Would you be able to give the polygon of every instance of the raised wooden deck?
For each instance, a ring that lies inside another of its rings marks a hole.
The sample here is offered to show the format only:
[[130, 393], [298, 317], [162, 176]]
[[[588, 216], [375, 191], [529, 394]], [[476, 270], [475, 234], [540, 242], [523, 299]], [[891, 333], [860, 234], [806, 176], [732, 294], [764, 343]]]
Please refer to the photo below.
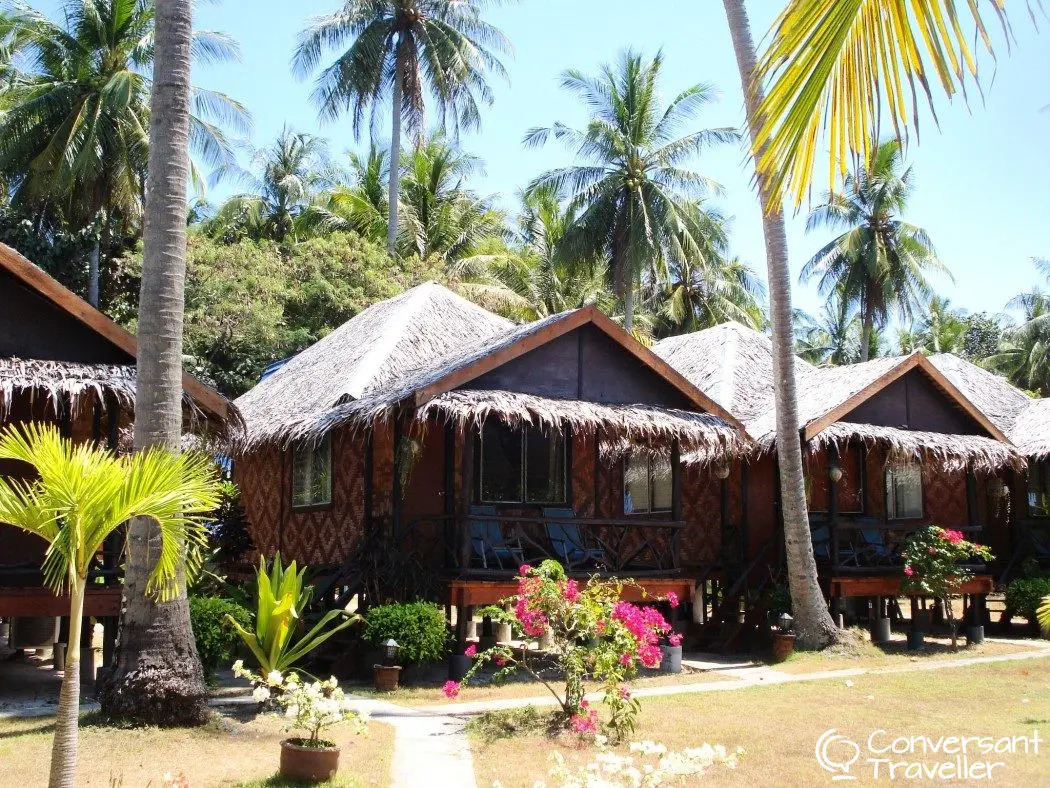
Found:
[[[494, 604], [513, 596], [517, 593], [517, 582], [510, 580], [454, 580], [449, 583], [448, 592], [448, 603], [458, 608]], [[697, 585], [695, 579], [684, 577], [673, 578], [645, 578], [623, 588], [622, 599], [629, 601], [655, 600], [673, 592], [684, 602], [690, 601]]]
[[[835, 576], [830, 578], [830, 594], [832, 598], [840, 598], [878, 596], [883, 597], [908, 596], [921, 596], [921, 594], [909, 594], [901, 590], [903, 577], [896, 575], [883, 576], [849, 577]], [[962, 586], [958, 593], [968, 595], [979, 595], [991, 593], [994, 588], [992, 575], [977, 575]]]
[[[68, 616], [70, 605], [69, 595], [55, 595], [47, 588], [0, 588], [0, 617], [29, 617]], [[84, 603], [84, 616], [98, 618], [119, 616], [121, 601], [121, 587], [88, 589]]]

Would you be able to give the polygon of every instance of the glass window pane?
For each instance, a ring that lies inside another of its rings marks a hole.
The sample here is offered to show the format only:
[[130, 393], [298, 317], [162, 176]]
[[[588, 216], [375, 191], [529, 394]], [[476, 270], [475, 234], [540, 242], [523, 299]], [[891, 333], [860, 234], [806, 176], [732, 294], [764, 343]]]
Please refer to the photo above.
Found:
[[630, 456], [625, 460], [624, 487], [624, 512], [628, 514], [635, 512], [650, 512], [650, 495], [648, 465], [648, 457], [643, 454], [635, 454]]
[[307, 447], [298, 447], [293, 450], [292, 484], [293, 492], [293, 506], [306, 506], [310, 504], [310, 479], [313, 454]]
[[1030, 517], [1050, 517], [1050, 461], [1030, 461], [1028, 473], [1028, 505]]
[[664, 457], [654, 456], [651, 461], [652, 485], [652, 511], [669, 511], [672, 507], [672, 470], [670, 457]]
[[565, 503], [565, 455], [564, 442], [561, 436], [553, 433], [545, 434], [540, 429], [528, 428], [525, 434], [526, 468], [526, 501], [530, 503]]
[[482, 501], [511, 502], [522, 502], [522, 435], [519, 429], [512, 428], [500, 421], [494, 419], [485, 422], [482, 433], [481, 458], [480, 468], [481, 478], [481, 497]]
[[922, 517], [922, 488], [921, 469], [917, 466], [909, 465], [890, 468], [887, 472], [887, 503], [889, 519], [917, 519]]
[[331, 458], [331, 442], [330, 435], [326, 435], [313, 452], [313, 463], [311, 471], [311, 503], [315, 505], [327, 504], [331, 502], [332, 465]]

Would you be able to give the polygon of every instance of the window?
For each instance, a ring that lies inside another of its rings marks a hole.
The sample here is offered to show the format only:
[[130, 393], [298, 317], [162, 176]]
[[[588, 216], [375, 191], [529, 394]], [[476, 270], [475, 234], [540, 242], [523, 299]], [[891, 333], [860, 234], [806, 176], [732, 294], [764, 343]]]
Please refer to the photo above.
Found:
[[1028, 503], [1029, 517], [1050, 517], [1050, 460], [1030, 461], [1028, 472]]
[[920, 519], [923, 515], [923, 494], [921, 468], [917, 465], [900, 465], [887, 468], [886, 475], [886, 485], [887, 519], [892, 520]]
[[487, 421], [482, 428], [479, 470], [479, 497], [482, 502], [542, 504], [562, 503], [566, 502], [566, 476], [565, 443], [561, 436], [532, 428], [515, 428], [495, 419]]
[[645, 454], [634, 454], [627, 458], [624, 465], [624, 514], [639, 513], [666, 512], [672, 509], [673, 488], [672, 471], [670, 458]]
[[331, 503], [332, 494], [331, 483], [331, 438], [327, 434], [319, 443], [300, 446], [293, 449], [292, 470], [292, 507], [307, 507], [327, 505]]

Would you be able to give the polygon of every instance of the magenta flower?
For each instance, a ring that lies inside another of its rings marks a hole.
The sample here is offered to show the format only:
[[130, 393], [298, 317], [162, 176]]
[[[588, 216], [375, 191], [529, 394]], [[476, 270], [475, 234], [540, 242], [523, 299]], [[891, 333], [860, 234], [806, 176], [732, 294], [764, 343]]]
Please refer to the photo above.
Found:
[[453, 700], [457, 698], [460, 692], [460, 683], [450, 680], [445, 682], [442, 689], [446, 697]]
[[471, 657], [475, 656], [477, 652], [477, 648], [475, 644], [471, 644], [465, 649], [464, 654], [466, 656]]
[[519, 575], [524, 576], [528, 574], [532, 571], [532, 567], [527, 564], [522, 564], [519, 569]]
[[914, 575], [914, 569], [910, 565], [906, 565], [903, 571], [906, 576], [911, 577]]
[[639, 659], [645, 667], [652, 669], [658, 667], [662, 659], [662, 655], [659, 647], [651, 644], [647, 644], [640, 647], [638, 653]]
[[570, 579], [565, 582], [563, 589], [563, 597], [566, 602], [573, 603], [579, 598], [579, 589], [577, 581], [572, 579]]
[[949, 542], [953, 544], [957, 544], [963, 541], [964, 538], [962, 533], [956, 530], [946, 530], [942, 536]]
[[631, 694], [626, 687], [621, 687], [619, 690], [619, 695], [620, 699], [625, 700], [630, 700]]
[[676, 608], [679, 606], [680, 602], [678, 595], [674, 592], [668, 592], [667, 596], [667, 600], [671, 608]]
[[682, 641], [682, 635], [676, 632], [669, 635], [668, 637], [668, 641], [671, 646], [680, 646]]
[[598, 727], [597, 714], [597, 710], [589, 710], [586, 715], [580, 714], [574, 715], [571, 719], [571, 724], [574, 731], [579, 734], [593, 734], [597, 733]]
[[620, 664], [626, 667], [630, 667], [633, 663], [633, 656], [629, 653], [626, 652], [620, 655], [619, 660]]

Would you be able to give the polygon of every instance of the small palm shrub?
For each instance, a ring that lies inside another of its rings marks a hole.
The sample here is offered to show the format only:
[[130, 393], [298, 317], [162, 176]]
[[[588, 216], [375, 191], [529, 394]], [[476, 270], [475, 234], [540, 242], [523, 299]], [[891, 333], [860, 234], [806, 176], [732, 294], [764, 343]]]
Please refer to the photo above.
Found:
[[1028, 577], [1015, 579], [1007, 586], [1005, 603], [1007, 609], [1013, 614], [1024, 618], [1031, 622], [1036, 622], [1038, 610], [1044, 598], [1050, 595], [1050, 577]]
[[200, 659], [207, 679], [213, 679], [218, 668], [229, 663], [240, 640], [238, 633], [230, 622], [232, 620], [247, 628], [252, 625], [251, 613], [241, 605], [233, 601], [219, 597], [191, 597], [189, 601], [190, 621]]
[[365, 614], [364, 640], [376, 646], [388, 638], [393, 638], [399, 645], [398, 657], [400, 661], [413, 664], [437, 661], [448, 655], [450, 635], [442, 607], [431, 603], [418, 601], [384, 605], [373, 607]]

